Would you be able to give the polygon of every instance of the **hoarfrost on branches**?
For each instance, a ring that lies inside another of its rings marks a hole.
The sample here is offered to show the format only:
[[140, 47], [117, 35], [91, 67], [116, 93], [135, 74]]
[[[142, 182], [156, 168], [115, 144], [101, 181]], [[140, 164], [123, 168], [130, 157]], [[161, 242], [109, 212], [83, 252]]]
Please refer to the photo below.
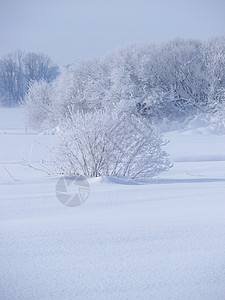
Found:
[[64, 174], [92, 176], [95, 177], [103, 175], [126, 176], [133, 178], [153, 177], [164, 171], [168, 170], [171, 165], [167, 153], [160, 148], [166, 144], [159, 133], [142, 118], [133, 114], [122, 114], [116, 110], [101, 110], [90, 112], [79, 112], [75, 113], [72, 119], [68, 119], [63, 123], [59, 137], [59, 143], [57, 151], [56, 162], [55, 166], [57, 171]]

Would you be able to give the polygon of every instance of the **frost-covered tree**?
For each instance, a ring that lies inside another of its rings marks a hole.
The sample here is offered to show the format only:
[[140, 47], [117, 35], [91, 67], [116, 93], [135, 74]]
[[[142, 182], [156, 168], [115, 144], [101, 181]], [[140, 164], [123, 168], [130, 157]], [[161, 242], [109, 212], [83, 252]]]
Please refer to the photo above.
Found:
[[214, 132], [218, 134], [225, 134], [225, 89], [220, 93], [219, 97], [219, 101], [218, 101], [211, 107], [213, 112], [213, 114], [211, 111], [210, 118], [210, 123], [214, 128]]
[[[197, 41], [177, 39], [169, 42], [164, 43], [157, 47], [151, 57], [150, 61], [143, 65], [143, 72], [145, 75], [145, 81], [148, 88], [146, 95], [143, 100], [144, 104], [147, 98], [151, 97], [152, 92], [161, 90], [162, 96], [165, 94], [169, 94], [169, 103], [168, 101], [168, 97], [160, 97], [159, 107], [157, 109], [157, 102], [155, 102], [155, 108], [162, 112], [161, 118], [167, 116], [167, 118], [172, 120], [181, 116], [187, 116], [191, 114], [195, 114], [198, 110], [202, 110], [200, 107], [200, 102], [204, 102], [205, 98], [205, 94], [204, 93], [206, 84], [204, 66], [202, 63], [201, 47], [201, 43]], [[165, 100], [162, 106], [162, 98]], [[167, 110], [168, 106], [172, 109]]]
[[97, 60], [92, 60], [94, 61], [79, 62], [64, 69], [61, 74], [57, 79], [55, 85], [54, 106], [54, 110], [55, 118], [59, 120], [59, 122], [66, 117], [70, 117], [74, 112], [79, 111], [89, 111], [101, 107], [101, 104], [109, 85], [108, 74], [108, 70], [106, 65], [102, 62]]
[[66, 119], [60, 127], [59, 143], [55, 160], [55, 165], [57, 172], [69, 175], [82, 175], [95, 177], [103, 175], [126, 176], [133, 178], [153, 177], [164, 171], [168, 170], [170, 166], [167, 154], [161, 147], [166, 143], [153, 127], [140, 116], [124, 114], [115, 109], [111, 110], [100, 109], [90, 112], [79, 112], [75, 113], [72, 119]]
[[140, 59], [142, 55], [142, 47], [137, 46], [133, 45], [131, 46], [117, 51], [107, 58], [107, 63], [109, 66], [110, 74], [109, 72], [110, 80], [110, 87], [106, 95], [106, 100], [111, 101], [117, 102], [123, 100], [129, 101], [138, 98], [142, 93], [142, 82], [139, 80], [138, 75], [140, 68]]
[[[136, 46], [134, 45], [117, 51], [108, 58], [107, 62], [109, 66], [110, 74], [110, 85], [105, 97], [105, 102], [109, 103], [113, 101], [117, 102], [122, 100], [137, 107], [138, 112], [155, 121], [160, 121], [164, 118], [167, 118], [171, 120], [178, 119], [183, 119], [189, 112], [189, 110], [196, 111], [196, 106], [194, 103], [190, 106], [190, 99], [184, 99], [184, 93], [182, 94], [183, 98], [181, 100], [181, 96], [175, 88], [176, 86], [178, 90], [178, 78], [171, 76], [174, 68], [169, 59], [165, 63], [165, 54], [162, 49], [165, 46], [154, 45]], [[163, 63], [168, 65], [164, 67]]]
[[221, 109], [221, 105], [224, 104], [225, 84], [225, 37], [216, 37], [218, 38], [213, 38], [204, 42], [203, 45], [204, 64], [206, 69], [205, 77], [207, 82], [207, 88], [206, 86], [207, 94], [207, 108], [209, 112], [215, 113]]
[[53, 93], [53, 83], [49, 83], [43, 79], [39, 81], [34, 81], [30, 83], [29, 88], [25, 96], [23, 104], [26, 110], [26, 113], [28, 125], [35, 129], [44, 129], [52, 126], [53, 122], [53, 115], [52, 111], [53, 111], [52, 105]]

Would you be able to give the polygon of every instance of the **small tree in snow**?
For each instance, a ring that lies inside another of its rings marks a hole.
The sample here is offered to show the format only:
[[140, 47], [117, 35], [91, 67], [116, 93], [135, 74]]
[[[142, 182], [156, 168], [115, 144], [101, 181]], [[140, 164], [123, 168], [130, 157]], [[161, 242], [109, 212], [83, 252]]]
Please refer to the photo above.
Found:
[[69, 175], [82, 175], [94, 177], [103, 175], [126, 176], [133, 178], [153, 177], [164, 171], [169, 170], [170, 164], [166, 152], [160, 148], [167, 143], [161, 137], [144, 119], [134, 115], [122, 115], [115, 110], [108, 111], [103, 109], [92, 112], [77, 112], [72, 119], [65, 121], [61, 126], [61, 130], [59, 138], [59, 144], [57, 149], [56, 168], [58, 172]]
[[45, 129], [50, 121], [51, 120], [52, 122], [52, 102], [53, 84], [49, 83], [44, 80], [39, 80], [41, 81], [33, 81], [30, 85], [27, 93], [26, 93], [24, 102], [22, 102], [22, 106], [24, 106], [26, 110], [28, 125], [35, 129]]

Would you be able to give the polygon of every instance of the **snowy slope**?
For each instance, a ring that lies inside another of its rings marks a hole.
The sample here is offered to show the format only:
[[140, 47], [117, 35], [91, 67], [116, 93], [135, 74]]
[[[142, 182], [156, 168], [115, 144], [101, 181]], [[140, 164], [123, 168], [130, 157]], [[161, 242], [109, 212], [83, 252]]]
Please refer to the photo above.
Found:
[[59, 203], [55, 195], [55, 186], [58, 179], [41, 172], [23, 166], [18, 163], [25, 159], [37, 165], [38, 161], [48, 156], [44, 146], [53, 144], [55, 137], [22, 133], [23, 118], [18, 116], [16, 127], [11, 128], [8, 133], [4, 133], [10, 126], [2, 121], [0, 139], [1, 148], [0, 161], [0, 266], [0, 298], [5, 300], [32, 299], [132, 299], [174, 300], [189, 299], [225, 300], [225, 294], [225, 163], [225, 140], [224, 136], [171, 132], [165, 136], [172, 141], [167, 147], [175, 166], [168, 172], [153, 180], [148, 184], [134, 184], [113, 179], [90, 179], [90, 196], [84, 205], [74, 208], [68, 208]]

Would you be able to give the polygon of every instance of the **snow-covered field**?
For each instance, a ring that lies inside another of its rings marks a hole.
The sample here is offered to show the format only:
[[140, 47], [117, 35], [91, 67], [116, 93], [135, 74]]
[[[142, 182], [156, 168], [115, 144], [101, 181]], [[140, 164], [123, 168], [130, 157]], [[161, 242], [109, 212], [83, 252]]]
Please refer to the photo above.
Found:
[[170, 132], [165, 136], [172, 141], [166, 146], [175, 166], [168, 172], [146, 184], [133, 184], [111, 178], [106, 180], [94, 179], [90, 180], [90, 196], [83, 206], [71, 208], [65, 207], [55, 197], [55, 186], [58, 178], [24, 166], [20, 162], [24, 159], [29, 161], [37, 168], [40, 160], [46, 159], [48, 155], [44, 145], [51, 146], [54, 142], [55, 136], [45, 135], [37, 135], [26, 129], [20, 109], [0, 109], [0, 240], [0, 300], [57, 299], [63, 300], [72, 299], [107, 299], [194, 300], [225, 300], [225, 136], [208, 135], [204, 130], [197, 130], [182, 132]]

